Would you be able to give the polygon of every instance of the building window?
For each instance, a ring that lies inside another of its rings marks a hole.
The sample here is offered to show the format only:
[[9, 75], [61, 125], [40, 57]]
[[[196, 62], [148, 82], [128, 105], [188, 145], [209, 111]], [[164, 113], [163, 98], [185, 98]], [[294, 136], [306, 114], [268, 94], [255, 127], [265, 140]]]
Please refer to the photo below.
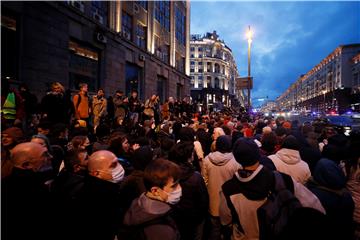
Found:
[[138, 67], [137, 65], [133, 64], [127, 62], [125, 68], [125, 83], [126, 95], [130, 95], [132, 90], [136, 90], [138, 91], [138, 95], [140, 99], [143, 97], [142, 84], [142, 68]]
[[203, 50], [202, 47], [199, 47], [198, 50], [200, 52], [204, 51]]
[[198, 62], [198, 65], [203, 65], [203, 62]]
[[199, 68], [198, 71], [199, 73], [203, 73], [203, 69], [201, 68]]
[[191, 46], [190, 51], [195, 51], [195, 49], [196, 48], [192, 47]]
[[199, 80], [203, 80], [203, 76], [201, 75], [199, 76], [198, 77]]
[[185, 20], [186, 22], [185, 14], [183, 14], [181, 10], [177, 7], [175, 9], [175, 14], [176, 38], [179, 43], [183, 45], [185, 45], [186, 41], [185, 26], [186, 28]]
[[157, 83], [157, 94], [160, 98], [160, 102], [164, 102], [165, 99], [167, 99], [166, 92], [166, 79], [164, 77], [160, 76], [158, 76]]
[[131, 41], [132, 39], [132, 16], [127, 13], [123, 11], [122, 18], [122, 31], [124, 35], [123, 35], [127, 40]]
[[211, 72], [211, 62], [207, 62], [207, 72]]
[[185, 58], [180, 56], [178, 58], [177, 56], [176, 65], [176, 69], [182, 72], [186, 71], [185, 70]]
[[71, 89], [77, 89], [80, 82], [81, 83], [87, 83], [90, 91], [94, 91], [98, 88], [99, 76], [99, 56], [98, 51], [93, 48], [90, 48], [74, 41], [70, 41], [69, 44], [70, 57], [69, 60], [69, 85]]
[[147, 10], [147, 1], [137, 1], [137, 4], [146, 10]]
[[198, 58], [202, 58], [202, 54], [200, 54], [199, 53]]
[[220, 65], [216, 63], [215, 66], [215, 73], [220, 73]]
[[142, 25], [138, 23], [137, 25], [136, 32], [136, 42], [137, 46], [138, 46], [143, 49], [146, 49], [146, 36], [147, 34], [146, 27], [145, 27]]
[[154, 1], [155, 7], [155, 18], [160, 24], [160, 25], [168, 31], [170, 31], [170, 2], [168, 1]]
[[190, 62], [191, 65], [195, 65], [195, 62], [193, 61]]
[[91, 1], [92, 17], [94, 19], [100, 23], [102, 24], [106, 24], [106, 20], [108, 5], [108, 3], [104, 1]]
[[176, 93], [176, 97], [177, 99], [181, 99], [183, 94], [183, 85], [179, 83], [177, 83]]
[[163, 61], [168, 64], [169, 64], [170, 54], [170, 46], [168, 45], [164, 45], [163, 48]]
[[194, 54], [190, 54], [192, 55], [189, 57], [194, 58]]
[[17, 21], [15, 17], [6, 16], [2, 12], [1, 21], [1, 50], [2, 48], [1, 55], [1, 75], [7, 79], [15, 80], [17, 79], [18, 59], [18, 42], [17, 25]]
[[211, 76], [207, 76], [206, 83], [205, 85], [204, 83], [204, 87], [211, 88]]
[[194, 69], [192, 68], [191, 67], [190, 72], [194, 72]]
[[220, 88], [220, 82], [219, 78], [215, 78], [215, 88]]

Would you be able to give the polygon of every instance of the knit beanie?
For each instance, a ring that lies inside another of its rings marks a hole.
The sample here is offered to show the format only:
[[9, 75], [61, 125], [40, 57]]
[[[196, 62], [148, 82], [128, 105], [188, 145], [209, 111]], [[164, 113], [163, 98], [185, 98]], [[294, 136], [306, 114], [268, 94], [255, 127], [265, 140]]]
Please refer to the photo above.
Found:
[[258, 147], [256, 143], [251, 139], [244, 138], [240, 138], [235, 142], [233, 150], [233, 154], [237, 162], [243, 166], [244, 167], [251, 166], [258, 162], [260, 158], [259, 148]]
[[231, 137], [227, 135], [223, 135], [223, 136], [218, 137], [216, 141], [216, 151], [223, 153], [231, 152], [232, 146], [232, 141]]
[[299, 150], [300, 146], [298, 141], [294, 136], [290, 135], [285, 138], [281, 147], [283, 148], [295, 150]]

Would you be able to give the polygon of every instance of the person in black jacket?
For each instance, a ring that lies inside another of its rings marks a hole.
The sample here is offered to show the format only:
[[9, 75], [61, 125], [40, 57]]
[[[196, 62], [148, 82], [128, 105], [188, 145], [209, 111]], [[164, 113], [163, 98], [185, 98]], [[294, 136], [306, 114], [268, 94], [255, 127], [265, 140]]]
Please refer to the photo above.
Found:
[[50, 160], [51, 156], [48, 153], [46, 148], [37, 143], [32, 143], [28, 142], [19, 144], [12, 149], [12, 153], [11, 160], [14, 166], [11, 174], [2, 180], [1, 198], [2, 202], [2, 229], [1, 238], [8, 240], [17, 239], [55, 239], [56, 234], [52, 224], [56, 216], [53, 211], [54, 203], [52, 198], [48, 190], [48, 186], [45, 181], [44, 174], [51, 165]]
[[70, 116], [74, 111], [74, 107], [71, 101], [71, 99], [66, 96], [64, 87], [58, 82], [54, 82], [51, 86], [51, 91], [46, 94], [43, 98], [41, 102], [41, 112], [44, 118], [53, 124], [58, 123], [64, 123], [68, 125], [70, 121]]
[[200, 173], [194, 170], [192, 163], [193, 158], [194, 144], [189, 141], [187, 142], [180, 142], [173, 147], [169, 154], [169, 159], [179, 165], [181, 170], [180, 180], [180, 184], [182, 188], [182, 195], [179, 204], [175, 205], [174, 217], [180, 231], [181, 239], [188, 240], [196, 239], [198, 240], [202, 239], [204, 225], [208, 210], [209, 204], [209, 197], [205, 183]]
[[92, 239], [113, 240], [119, 229], [123, 218], [124, 210], [122, 203], [122, 198], [120, 188], [120, 183], [123, 179], [124, 175], [124, 170], [118, 161], [116, 156], [112, 153], [106, 150], [100, 150], [91, 155], [88, 162], [88, 175], [85, 177], [83, 189], [80, 199], [81, 205], [78, 213], [81, 217], [78, 223], [78, 229], [79, 239]]

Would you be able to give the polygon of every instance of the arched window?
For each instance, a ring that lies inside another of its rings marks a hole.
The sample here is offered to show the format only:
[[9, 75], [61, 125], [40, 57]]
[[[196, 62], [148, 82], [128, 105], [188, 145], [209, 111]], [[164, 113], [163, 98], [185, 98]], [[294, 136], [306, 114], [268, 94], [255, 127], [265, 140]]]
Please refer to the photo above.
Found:
[[220, 65], [216, 63], [215, 64], [215, 73], [220, 73]]
[[211, 76], [207, 76], [206, 83], [205, 85], [204, 83], [204, 87], [207, 88], [211, 88], [212, 87], [211, 84]]
[[215, 78], [215, 88], [220, 88], [220, 82], [219, 78]]

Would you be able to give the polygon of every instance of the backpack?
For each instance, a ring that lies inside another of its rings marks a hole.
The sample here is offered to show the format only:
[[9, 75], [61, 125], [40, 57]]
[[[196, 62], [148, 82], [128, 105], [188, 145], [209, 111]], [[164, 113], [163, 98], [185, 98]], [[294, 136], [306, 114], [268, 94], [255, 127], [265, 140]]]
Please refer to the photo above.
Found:
[[130, 226], [124, 226], [124, 228], [120, 230], [118, 236], [117, 236], [119, 240], [146, 240], [145, 228], [146, 228], [153, 225], [166, 225], [171, 227], [174, 231], [178, 233], [178, 232], [175, 221], [168, 215], [170, 214], [165, 214], [165, 215], [151, 220], [138, 225]]
[[294, 212], [298, 209], [302, 207], [300, 201], [294, 196], [293, 192], [289, 190], [286, 186], [283, 175], [278, 172], [274, 170], [275, 184], [274, 191], [270, 192], [265, 202], [262, 206], [258, 208], [257, 212], [259, 227], [259, 240], [268, 239], [277, 239], [280, 235], [289, 221]]

